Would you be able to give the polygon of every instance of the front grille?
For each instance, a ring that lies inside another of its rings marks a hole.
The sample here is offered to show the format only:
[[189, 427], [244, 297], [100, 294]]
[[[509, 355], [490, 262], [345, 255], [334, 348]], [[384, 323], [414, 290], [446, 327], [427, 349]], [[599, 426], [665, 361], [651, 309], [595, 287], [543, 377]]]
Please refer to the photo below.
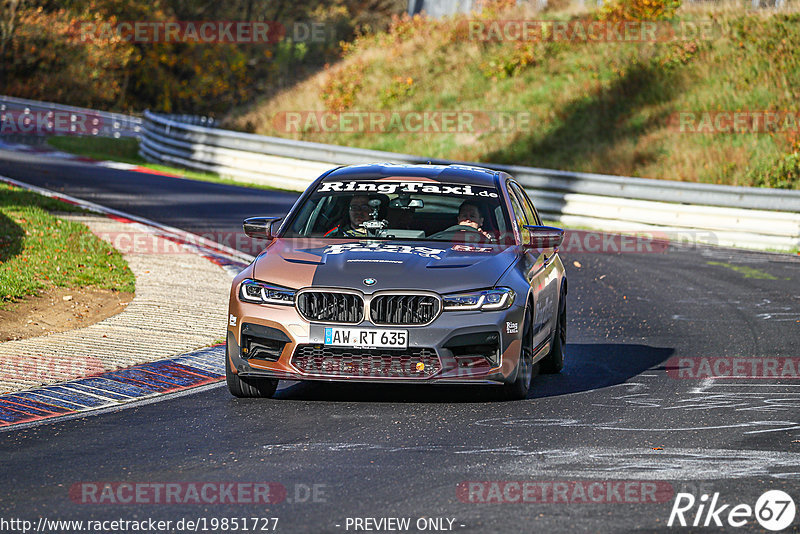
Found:
[[307, 291], [299, 294], [297, 298], [297, 308], [300, 314], [308, 321], [347, 323], [357, 324], [363, 320], [364, 310], [363, 298], [356, 294], [318, 291]]
[[419, 325], [429, 323], [435, 319], [440, 310], [440, 300], [432, 295], [413, 295], [391, 294], [389, 295], [377, 295], [371, 300], [370, 307], [371, 319], [373, 323], [383, 325]]
[[441, 363], [434, 349], [430, 348], [418, 348], [399, 351], [381, 350], [366, 350], [305, 344], [298, 346], [292, 358], [293, 365], [303, 372], [308, 374], [337, 377], [402, 378], [428, 378], [441, 371]]

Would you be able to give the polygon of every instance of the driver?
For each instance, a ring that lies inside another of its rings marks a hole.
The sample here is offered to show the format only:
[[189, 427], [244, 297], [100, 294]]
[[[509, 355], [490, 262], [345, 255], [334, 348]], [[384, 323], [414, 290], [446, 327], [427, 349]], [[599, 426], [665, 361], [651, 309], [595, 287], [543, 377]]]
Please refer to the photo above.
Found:
[[347, 222], [343, 224], [338, 225], [324, 234], [325, 237], [367, 237], [366, 229], [361, 225], [369, 219], [372, 209], [369, 205], [369, 197], [366, 195], [356, 195], [351, 198], [348, 209], [349, 215]]
[[450, 228], [457, 230], [459, 226], [463, 227], [465, 226], [476, 230], [489, 240], [493, 239], [489, 233], [482, 229], [484, 218], [481, 213], [480, 207], [472, 201], [466, 199], [460, 206], [457, 218], [458, 223], [459, 224]]

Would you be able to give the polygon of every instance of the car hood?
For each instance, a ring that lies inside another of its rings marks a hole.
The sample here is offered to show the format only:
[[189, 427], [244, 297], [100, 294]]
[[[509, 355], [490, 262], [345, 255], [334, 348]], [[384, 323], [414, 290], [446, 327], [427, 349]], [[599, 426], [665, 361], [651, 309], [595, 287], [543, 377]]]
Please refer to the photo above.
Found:
[[[386, 289], [422, 289], [443, 293], [476, 288], [492, 287], [517, 257], [515, 247], [496, 245], [467, 245], [448, 242], [400, 241], [376, 241], [333, 239], [276, 239], [255, 259], [253, 276], [260, 280], [295, 289], [312, 286], [342, 287], [353, 288], [368, 292]], [[365, 284], [364, 279], [375, 279], [372, 285]]]

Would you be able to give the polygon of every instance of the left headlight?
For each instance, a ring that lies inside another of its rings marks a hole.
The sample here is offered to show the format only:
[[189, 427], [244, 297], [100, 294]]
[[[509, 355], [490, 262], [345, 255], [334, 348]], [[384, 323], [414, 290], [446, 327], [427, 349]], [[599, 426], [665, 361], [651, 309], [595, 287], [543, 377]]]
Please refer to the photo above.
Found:
[[245, 279], [241, 284], [239, 293], [240, 299], [246, 302], [265, 304], [294, 305], [295, 301], [295, 291], [293, 290], [250, 279]]
[[515, 293], [512, 289], [503, 287], [493, 289], [443, 295], [443, 303], [445, 311], [465, 311], [474, 310], [493, 311], [506, 309], [513, 304], [515, 297]]

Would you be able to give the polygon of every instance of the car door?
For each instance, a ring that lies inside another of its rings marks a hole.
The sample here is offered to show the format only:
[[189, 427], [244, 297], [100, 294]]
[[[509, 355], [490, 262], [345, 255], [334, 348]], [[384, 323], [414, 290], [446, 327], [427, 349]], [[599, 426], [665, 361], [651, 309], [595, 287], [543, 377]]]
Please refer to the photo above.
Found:
[[[558, 295], [558, 273], [556, 269], [555, 252], [554, 248], [526, 248], [525, 253], [527, 257], [526, 265], [530, 264], [531, 268], [527, 276], [534, 291], [534, 345], [538, 346], [550, 340], [556, 321], [556, 310]], [[519, 208], [526, 223], [518, 221], [523, 240], [530, 240], [530, 233], [522, 227], [522, 224], [535, 225], [541, 225], [541, 221], [538, 216], [532, 203], [522, 188], [515, 181], [509, 181], [508, 189], [513, 199], [512, 203], [515, 211]]]

